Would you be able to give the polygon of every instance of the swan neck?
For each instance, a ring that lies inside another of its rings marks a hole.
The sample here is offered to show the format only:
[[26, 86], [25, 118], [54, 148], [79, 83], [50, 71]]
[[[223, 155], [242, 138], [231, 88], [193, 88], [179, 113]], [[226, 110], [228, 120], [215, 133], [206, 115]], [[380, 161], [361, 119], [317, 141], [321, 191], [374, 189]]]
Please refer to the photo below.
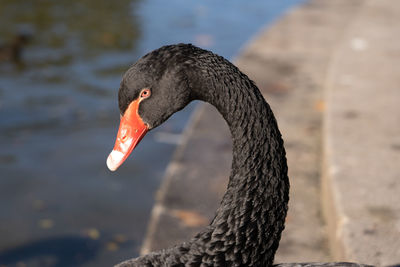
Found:
[[247, 266], [268, 266], [273, 263], [274, 255], [277, 250], [287, 211], [289, 186], [285, 153], [281, 136], [274, 116], [269, 106], [254, 83], [234, 66], [227, 61], [218, 63], [224, 65], [223, 71], [209, 73], [200, 84], [196, 93], [199, 99], [206, 101], [215, 106], [228, 123], [233, 141], [233, 154], [232, 167], [227, 190], [215, 217], [210, 226], [212, 232], [210, 242], [214, 244], [219, 241], [231, 245], [233, 250], [238, 252], [234, 259]]

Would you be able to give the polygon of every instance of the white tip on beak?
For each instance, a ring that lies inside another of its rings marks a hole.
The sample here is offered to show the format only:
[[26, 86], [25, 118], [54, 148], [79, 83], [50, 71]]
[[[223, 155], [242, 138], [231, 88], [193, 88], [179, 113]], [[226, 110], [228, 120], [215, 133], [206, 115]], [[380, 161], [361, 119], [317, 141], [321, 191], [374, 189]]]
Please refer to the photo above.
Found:
[[124, 155], [123, 153], [115, 150], [112, 150], [112, 151], [109, 155], [106, 162], [107, 166], [108, 167], [110, 171], [114, 171], [121, 165]]

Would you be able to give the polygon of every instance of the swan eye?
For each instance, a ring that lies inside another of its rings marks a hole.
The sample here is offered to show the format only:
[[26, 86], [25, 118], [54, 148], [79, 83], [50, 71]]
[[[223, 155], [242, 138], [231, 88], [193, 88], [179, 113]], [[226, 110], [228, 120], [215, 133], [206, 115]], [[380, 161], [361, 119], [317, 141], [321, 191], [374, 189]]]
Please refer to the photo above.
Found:
[[143, 89], [140, 94], [140, 98], [148, 98], [151, 94], [151, 93], [150, 89]]

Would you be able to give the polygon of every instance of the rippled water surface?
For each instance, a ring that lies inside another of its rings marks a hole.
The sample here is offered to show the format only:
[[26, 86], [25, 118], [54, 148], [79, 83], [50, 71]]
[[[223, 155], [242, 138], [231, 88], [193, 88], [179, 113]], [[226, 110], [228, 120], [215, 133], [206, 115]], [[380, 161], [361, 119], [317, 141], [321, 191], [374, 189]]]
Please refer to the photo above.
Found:
[[[190, 42], [229, 58], [233, 56], [244, 43], [264, 25], [272, 21], [300, 0], [204, 1], [175, 0], [166, 2], [159, 0], [69, 1], [65, 0], [49, 1], [1, 0], [0, 6], [0, 118], [0, 266], [109, 266], [129, 257], [137, 256], [146, 228], [154, 197], [164, 172], [194, 105], [175, 115], [160, 128], [149, 133], [117, 173], [107, 171], [105, 160], [113, 145], [119, 121], [116, 94], [122, 74], [140, 56], [162, 45], [180, 42]], [[27, 42], [15, 39], [18, 33], [27, 33], [30, 37]], [[21, 60], [13, 59], [12, 52], [22, 46]]]

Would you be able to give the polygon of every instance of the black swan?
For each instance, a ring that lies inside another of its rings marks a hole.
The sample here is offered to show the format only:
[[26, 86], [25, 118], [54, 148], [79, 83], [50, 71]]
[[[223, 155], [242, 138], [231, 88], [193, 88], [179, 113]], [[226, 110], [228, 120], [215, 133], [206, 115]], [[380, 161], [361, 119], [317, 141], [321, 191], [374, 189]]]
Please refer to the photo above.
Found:
[[[107, 160], [107, 165], [112, 172], [121, 165], [148, 130], [157, 127], [174, 113], [182, 109], [191, 101], [196, 99], [209, 102], [217, 108], [229, 125], [233, 140], [233, 156], [231, 173], [227, 190], [213, 220], [209, 226], [189, 241], [171, 248], [119, 263], [118, 267], [137, 266], [272, 266], [274, 258], [284, 226], [289, 197], [289, 182], [287, 172], [287, 165], [283, 141], [274, 116], [269, 106], [254, 83], [236, 67], [224, 58], [189, 44], [179, 44], [162, 47], [144, 56], [125, 73], [121, 83], [118, 95], [121, 120], [115, 145]], [[281, 264], [277, 266], [367, 266], [350, 263], [297, 263], [295, 264]]]

